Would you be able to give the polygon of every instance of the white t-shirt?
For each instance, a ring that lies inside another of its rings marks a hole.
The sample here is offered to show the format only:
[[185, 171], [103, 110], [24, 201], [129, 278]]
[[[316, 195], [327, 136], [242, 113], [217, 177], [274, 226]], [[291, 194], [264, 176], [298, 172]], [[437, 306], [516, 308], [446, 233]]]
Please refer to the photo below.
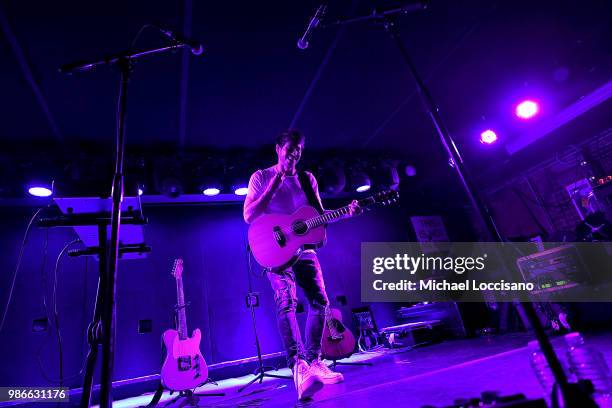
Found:
[[[291, 214], [301, 207], [309, 205], [306, 195], [300, 185], [297, 173], [291, 176], [287, 175], [277, 189], [264, 212], [266, 214]], [[252, 202], [258, 199], [261, 194], [266, 190], [271, 181], [276, 175], [276, 170], [274, 166], [262, 170], [258, 170], [251, 176], [248, 187], [248, 192], [245, 200], [244, 209]], [[310, 172], [306, 172], [319, 203], [321, 203], [318, 188], [318, 184], [315, 178]]]

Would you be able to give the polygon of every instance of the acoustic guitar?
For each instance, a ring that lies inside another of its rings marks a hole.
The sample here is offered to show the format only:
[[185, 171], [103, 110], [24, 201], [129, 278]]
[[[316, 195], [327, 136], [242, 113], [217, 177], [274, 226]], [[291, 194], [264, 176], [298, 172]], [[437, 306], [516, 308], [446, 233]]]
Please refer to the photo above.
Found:
[[188, 338], [182, 275], [183, 271], [183, 260], [179, 258], [174, 261], [172, 273], [176, 280], [177, 302], [177, 330], [171, 329], [164, 332], [162, 337], [167, 353], [161, 372], [161, 379], [164, 387], [173, 391], [183, 391], [193, 389], [205, 383], [208, 378], [208, 368], [200, 351], [201, 333], [200, 329], [195, 329], [190, 337]]
[[[323, 246], [326, 240], [326, 234], [325, 225], [338, 220], [349, 214], [349, 205], [321, 215], [314, 207], [304, 206], [291, 215], [277, 214], [267, 214], [260, 217], [251, 224], [248, 231], [249, 244], [255, 259], [263, 267], [272, 269], [288, 267], [297, 260], [302, 250], [307, 249], [313, 249]], [[399, 196], [397, 191], [390, 190], [380, 192], [374, 195], [358, 201], [360, 208], [366, 208], [376, 204], [388, 205], [398, 200]]]
[[321, 349], [322, 357], [329, 360], [336, 360], [346, 358], [354, 353], [356, 345], [356, 340], [352, 332], [343, 324], [341, 312], [336, 309], [327, 309], [325, 323], [321, 343]]

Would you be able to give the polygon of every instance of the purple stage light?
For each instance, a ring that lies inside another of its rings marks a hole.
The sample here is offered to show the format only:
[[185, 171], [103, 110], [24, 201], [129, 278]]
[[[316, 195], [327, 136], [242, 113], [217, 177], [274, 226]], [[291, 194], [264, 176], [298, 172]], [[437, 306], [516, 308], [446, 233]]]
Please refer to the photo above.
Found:
[[356, 189], [357, 192], [363, 192], [367, 191], [372, 187], [368, 184], [363, 185], [359, 186]]
[[29, 194], [33, 196], [40, 197], [47, 197], [52, 195], [52, 190], [46, 187], [38, 186], [33, 186], [28, 189]]
[[416, 175], [416, 168], [412, 165], [406, 165], [404, 169], [406, 176], [411, 177], [417, 176]]
[[484, 144], [491, 144], [497, 141], [498, 138], [496, 134], [493, 130], [488, 129], [488, 130], [483, 131], [480, 136], [480, 142]]
[[142, 188], [138, 188], [138, 195], [141, 196], [143, 195], [144, 191]]
[[539, 105], [534, 101], [530, 100], [526, 100], [517, 105], [515, 112], [516, 116], [522, 119], [529, 119], [533, 117], [537, 114], [539, 110]]
[[239, 187], [234, 190], [234, 193], [239, 196], [245, 196], [248, 192], [248, 188], [246, 187]]
[[213, 187], [208, 187], [210, 188], [206, 188], [202, 191], [204, 195], [209, 196], [214, 196], [219, 194], [221, 189]]

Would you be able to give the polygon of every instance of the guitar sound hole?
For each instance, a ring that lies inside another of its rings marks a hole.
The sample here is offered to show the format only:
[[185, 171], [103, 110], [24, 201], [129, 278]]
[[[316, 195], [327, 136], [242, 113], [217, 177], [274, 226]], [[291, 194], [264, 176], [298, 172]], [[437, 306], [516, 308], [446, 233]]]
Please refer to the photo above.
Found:
[[346, 330], [342, 323], [335, 319], [330, 319], [328, 322], [330, 331], [330, 335], [328, 339], [331, 341], [339, 341], [343, 339], [344, 337], [342, 333]]
[[337, 320], [333, 318], [332, 323], [334, 327], [334, 331], [337, 333], [343, 333], [345, 330], [345, 328], [343, 324]]
[[328, 338], [329, 341], [334, 342], [338, 342], [342, 340], [343, 340], [344, 336], [338, 333], [331, 335]]
[[301, 235], [305, 234], [308, 230], [307, 224], [302, 221], [298, 221], [293, 224], [292, 227], [293, 232], [299, 235]]

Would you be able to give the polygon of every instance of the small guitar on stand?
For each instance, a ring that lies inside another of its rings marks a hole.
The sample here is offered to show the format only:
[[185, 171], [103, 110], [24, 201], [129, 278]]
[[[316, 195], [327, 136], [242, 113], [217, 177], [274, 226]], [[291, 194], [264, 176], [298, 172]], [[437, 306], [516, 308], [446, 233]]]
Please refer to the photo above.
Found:
[[177, 300], [177, 326], [178, 330], [170, 329], [164, 332], [162, 336], [163, 342], [167, 351], [166, 358], [162, 367], [161, 376], [163, 387], [173, 391], [183, 391], [193, 389], [205, 383], [208, 379], [208, 368], [200, 351], [201, 332], [199, 328], [193, 331], [192, 336], [188, 338], [182, 276], [183, 270], [183, 260], [179, 258], [174, 261], [172, 273], [176, 280]]
[[356, 341], [352, 332], [343, 324], [341, 312], [337, 309], [328, 309], [327, 309], [321, 344], [322, 357], [329, 360], [336, 360], [346, 358], [354, 353], [356, 345]]
[[351, 330], [344, 325], [342, 321], [342, 315], [340, 310], [327, 308], [326, 312], [325, 321], [321, 342], [321, 354], [324, 359], [333, 360], [330, 368], [335, 369], [337, 365], [358, 366], [371, 366], [373, 363], [365, 362], [340, 362], [336, 360], [348, 358], [355, 352], [356, 346], [356, 340]]
[[[350, 212], [349, 207], [347, 206], [321, 214], [314, 208], [310, 206], [305, 206], [290, 215], [280, 214], [268, 214], [260, 217], [250, 225], [248, 232], [248, 241], [253, 254], [257, 262], [262, 266], [270, 269], [287, 267], [294, 263], [298, 258], [302, 250], [321, 247], [325, 244], [326, 238], [325, 225], [341, 219]], [[398, 200], [399, 192], [392, 190], [380, 192], [374, 195], [358, 201], [359, 207], [364, 208], [377, 204], [388, 205]]]

